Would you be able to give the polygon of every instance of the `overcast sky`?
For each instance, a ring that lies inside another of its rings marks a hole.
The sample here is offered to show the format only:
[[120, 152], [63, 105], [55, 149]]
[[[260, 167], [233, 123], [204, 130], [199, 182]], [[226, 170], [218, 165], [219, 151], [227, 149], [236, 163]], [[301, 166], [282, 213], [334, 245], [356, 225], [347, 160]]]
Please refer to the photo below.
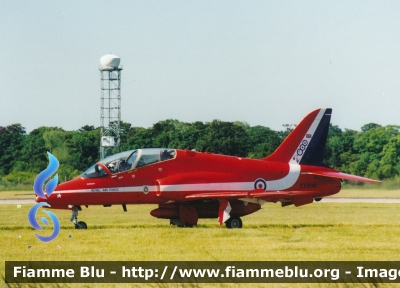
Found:
[[384, 125], [400, 123], [400, 1], [394, 1], [180, 1], [16, 1], [0, 0], [0, 47], [2, 67], [0, 71], [0, 127], [20, 122], [28, 132], [41, 126], [55, 126], [70, 130], [76, 130], [85, 125], [100, 126], [100, 57], [111, 52], [121, 57], [122, 73], [122, 120], [135, 126], [148, 127], [161, 120], [174, 119], [185, 122], [221, 120], [246, 122], [252, 126], [261, 125], [282, 131], [282, 124], [296, 124], [309, 112], [317, 108], [333, 108], [332, 123], [342, 128], [358, 130], [365, 124], [372, 122]]

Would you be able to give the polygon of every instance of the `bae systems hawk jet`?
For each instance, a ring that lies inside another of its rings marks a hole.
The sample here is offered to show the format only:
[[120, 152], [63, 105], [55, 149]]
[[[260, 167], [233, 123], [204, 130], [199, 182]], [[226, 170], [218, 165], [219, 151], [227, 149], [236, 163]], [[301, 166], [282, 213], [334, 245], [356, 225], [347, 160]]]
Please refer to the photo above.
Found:
[[242, 228], [241, 217], [258, 211], [265, 202], [280, 202], [283, 207], [290, 205], [301, 206], [339, 192], [342, 179], [364, 182], [380, 182], [375, 180], [343, 173], [324, 165], [323, 160], [332, 110], [328, 108], [316, 110], [307, 115], [270, 156], [262, 159], [253, 159], [193, 151], [165, 148], [135, 149], [113, 155], [98, 162], [73, 180], [59, 184], [51, 195], [46, 198], [35, 197], [37, 202], [47, 202], [52, 208], [72, 210], [72, 221], [77, 229], [87, 229], [86, 222], [76, 220], [82, 206], [101, 205], [107, 207], [113, 205], [122, 205], [125, 212], [127, 204], [158, 204], [158, 208], [150, 212], [152, 216], [169, 220], [171, 224], [190, 227], [197, 224], [199, 218], [218, 218], [220, 224], [225, 223], [227, 228]]

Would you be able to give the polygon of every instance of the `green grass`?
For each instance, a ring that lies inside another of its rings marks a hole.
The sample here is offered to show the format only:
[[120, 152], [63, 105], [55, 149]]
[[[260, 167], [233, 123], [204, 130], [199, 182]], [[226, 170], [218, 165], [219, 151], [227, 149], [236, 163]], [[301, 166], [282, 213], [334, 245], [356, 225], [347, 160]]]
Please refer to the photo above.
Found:
[[[244, 229], [227, 229], [217, 223], [217, 219], [200, 219], [197, 228], [181, 228], [170, 226], [168, 220], [153, 218], [149, 213], [156, 205], [128, 205], [128, 212], [123, 212], [121, 205], [107, 208], [92, 206], [79, 212], [79, 219], [88, 223], [89, 230], [75, 230], [69, 220], [72, 212], [63, 210], [51, 210], [60, 220], [62, 228], [58, 238], [48, 243], [40, 242], [33, 234], [49, 235], [51, 230], [37, 231], [30, 227], [27, 218], [27, 214], [32, 205], [0, 205], [0, 258], [3, 262], [9, 260], [59, 260], [63, 261], [104, 260], [143, 260], [147, 261], [168, 260], [197, 260], [212, 261], [235, 260], [243, 261], [260, 260], [393, 260], [400, 261], [400, 204], [344, 203], [325, 203], [321, 202], [299, 207], [290, 206], [283, 208], [278, 204], [266, 203], [262, 210], [242, 218]], [[15, 198], [11, 192], [2, 192], [0, 198]], [[4, 273], [4, 266], [0, 266], [0, 280]], [[90, 287], [86, 285], [72, 285], [72, 287]], [[227, 283], [224, 287], [239, 287]], [[183, 287], [183, 285], [168, 285], [168, 287]], [[359, 193], [355, 190], [345, 191], [347, 193]], [[38, 217], [45, 216], [39, 209]], [[316, 284], [302, 287], [320, 287]], [[371, 196], [378, 191], [371, 191]], [[203, 287], [211, 285], [199, 285]]]
[[[150, 216], [148, 212], [156, 206], [149, 205], [128, 206], [128, 212], [123, 212], [121, 207], [90, 207], [80, 212], [79, 219], [88, 222], [89, 230], [75, 230], [69, 221], [70, 211], [52, 210], [60, 220], [62, 228], [59, 237], [49, 243], [43, 243], [36, 239], [34, 233], [46, 234], [51, 231], [38, 232], [31, 228], [27, 220], [27, 215], [30, 205], [22, 205], [21, 209], [13, 205], [2, 205], [0, 213], [0, 258], [7, 260], [146, 260], [335, 260], [400, 260], [400, 246], [397, 241], [400, 237], [400, 204], [342, 204], [316, 203], [308, 206], [283, 208], [273, 204], [265, 204], [263, 210], [243, 218], [244, 229], [231, 230], [218, 225], [216, 219], [200, 219], [197, 228], [179, 228], [169, 225], [168, 220], [157, 219]], [[27, 249], [27, 245], [32, 245], [31, 249]], [[59, 244], [63, 249], [56, 249]]]

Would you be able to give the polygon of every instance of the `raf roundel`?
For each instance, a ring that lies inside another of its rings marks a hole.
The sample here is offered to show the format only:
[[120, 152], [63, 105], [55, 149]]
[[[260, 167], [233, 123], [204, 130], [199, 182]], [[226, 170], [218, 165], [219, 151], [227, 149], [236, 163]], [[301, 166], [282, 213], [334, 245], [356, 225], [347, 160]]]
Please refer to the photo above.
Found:
[[254, 183], [254, 189], [258, 190], [259, 189], [265, 190], [267, 189], [267, 185], [265, 180], [260, 178], [261, 179], [257, 179]]

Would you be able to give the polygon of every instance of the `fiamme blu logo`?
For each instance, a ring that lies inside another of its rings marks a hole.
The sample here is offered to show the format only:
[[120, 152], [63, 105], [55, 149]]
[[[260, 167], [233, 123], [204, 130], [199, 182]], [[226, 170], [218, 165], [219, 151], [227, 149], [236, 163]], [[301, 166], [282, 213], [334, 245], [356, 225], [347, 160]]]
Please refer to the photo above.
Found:
[[[59, 166], [59, 162], [56, 157], [51, 154], [52, 153], [47, 152], [49, 159], [49, 164], [47, 168], [38, 174], [34, 182], [33, 188], [36, 195], [44, 199], [48, 198], [56, 188], [58, 181], [58, 173], [51, 179], [47, 182], [45, 187], [45, 191], [43, 191], [43, 187], [47, 179], [51, 177], [57, 170]], [[35, 232], [35, 236], [40, 240], [44, 242], [48, 242], [54, 240], [58, 235], [60, 231], [60, 223], [56, 215], [49, 211], [43, 210], [50, 218], [53, 224], [53, 233], [49, 236], [42, 236], [36, 233]], [[44, 230], [38, 222], [36, 218], [39, 208], [44, 207], [51, 207], [51, 205], [45, 202], [40, 203], [36, 204], [29, 210], [28, 215], [28, 219], [32, 227], [38, 230]], [[45, 226], [49, 226], [49, 221], [45, 217], [41, 217], [41, 221]]]

